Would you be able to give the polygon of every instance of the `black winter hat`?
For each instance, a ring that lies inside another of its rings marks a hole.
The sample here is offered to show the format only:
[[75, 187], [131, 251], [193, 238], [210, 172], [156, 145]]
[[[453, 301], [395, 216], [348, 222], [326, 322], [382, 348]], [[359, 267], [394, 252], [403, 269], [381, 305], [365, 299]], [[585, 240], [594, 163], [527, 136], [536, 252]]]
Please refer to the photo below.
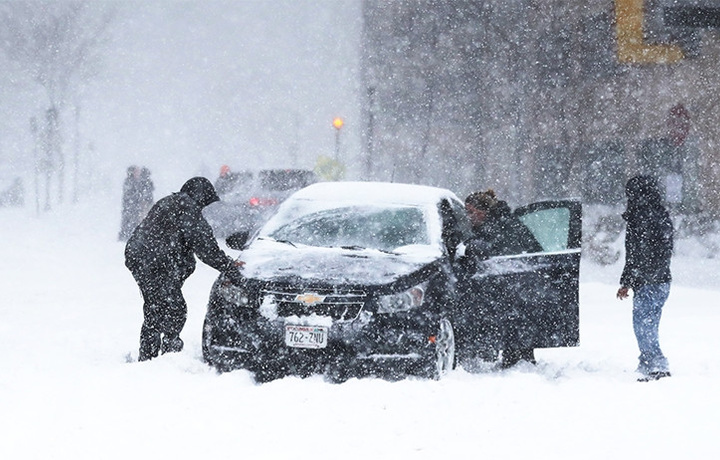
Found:
[[639, 175], [630, 179], [626, 185], [626, 196], [631, 203], [644, 204], [662, 204], [662, 196], [657, 181], [654, 177], [647, 175]]
[[210, 180], [204, 177], [193, 177], [186, 182], [182, 187], [180, 191], [190, 196], [199, 206], [203, 207], [220, 200], [220, 199], [213, 185]]

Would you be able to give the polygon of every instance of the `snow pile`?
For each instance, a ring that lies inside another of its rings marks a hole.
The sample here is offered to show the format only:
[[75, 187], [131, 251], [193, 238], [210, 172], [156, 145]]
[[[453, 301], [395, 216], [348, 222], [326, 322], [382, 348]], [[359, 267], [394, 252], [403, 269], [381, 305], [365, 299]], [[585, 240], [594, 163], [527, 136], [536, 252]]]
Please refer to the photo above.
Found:
[[0, 208], [0, 414], [0, 458], [19, 459], [235, 458], [335, 457], [340, 458], [543, 458], [564, 459], [651, 458], [655, 457], [716, 458], [720, 453], [718, 437], [720, 398], [714, 389], [720, 378], [718, 288], [720, 284], [720, 260], [700, 255], [704, 242], [681, 239], [673, 265], [675, 279], [661, 327], [662, 344], [674, 377], [651, 383], [636, 383], [634, 370], [637, 351], [631, 324], [631, 303], [614, 299], [623, 259], [604, 265], [585, 258], [581, 271], [581, 346], [576, 348], [537, 350], [538, 366], [522, 366], [503, 372], [457, 370], [440, 382], [411, 379], [395, 382], [364, 378], [333, 386], [318, 376], [306, 379], [288, 378], [257, 386], [245, 370], [219, 375], [201, 361], [200, 338], [207, 297], [216, 273], [202, 265], [184, 286], [190, 314], [182, 336], [187, 346], [183, 352], [143, 363], [126, 363], [127, 355], [136, 356], [141, 318], [141, 297], [123, 262], [123, 244], [116, 241], [120, 207], [98, 201], [37, 217], [25, 208]]

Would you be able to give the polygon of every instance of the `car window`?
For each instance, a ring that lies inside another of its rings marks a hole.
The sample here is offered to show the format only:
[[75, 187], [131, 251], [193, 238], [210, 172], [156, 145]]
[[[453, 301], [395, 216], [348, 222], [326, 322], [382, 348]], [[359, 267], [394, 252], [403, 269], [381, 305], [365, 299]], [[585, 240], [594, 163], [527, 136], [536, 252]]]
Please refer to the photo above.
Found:
[[529, 228], [542, 247], [544, 252], [549, 252], [560, 251], [568, 249], [568, 237], [570, 228], [570, 211], [568, 208], [560, 207], [540, 210], [520, 216], [520, 220]]
[[422, 210], [414, 207], [380, 208], [352, 207], [324, 210], [305, 215], [280, 227], [268, 235], [272, 238], [307, 245], [325, 247], [348, 247], [367, 248], [391, 251], [402, 246], [417, 244], [431, 244]]

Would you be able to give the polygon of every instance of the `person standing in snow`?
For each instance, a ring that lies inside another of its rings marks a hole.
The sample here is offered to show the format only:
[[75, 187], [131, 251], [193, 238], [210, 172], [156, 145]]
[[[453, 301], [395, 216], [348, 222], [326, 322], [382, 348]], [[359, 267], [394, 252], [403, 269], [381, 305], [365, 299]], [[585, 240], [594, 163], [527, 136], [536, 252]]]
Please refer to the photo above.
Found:
[[232, 191], [235, 187], [239, 179], [238, 175], [232, 171], [228, 165], [221, 165], [220, 173], [214, 184], [216, 190], [219, 195], [224, 195]]
[[[498, 200], [493, 189], [482, 192], [476, 192], [469, 195], [465, 201], [465, 209], [471, 223], [474, 238], [467, 243], [466, 253], [481, 260], [493, 256], [538, 252], [542, 252], [542, 247], [528, 228], [512, 213], [506, 201]], [[518, 336], [517, 328], [509, 327], [504, 333], [502, 360], [500, 364], [502, 368], [509, 368], [521, 361], [526, 361], [535, 365], [534, 349], [518, 347], [524, 338]]]
[[141, 221], [148, 212], [154, 201], [153, 197], [154, 185], [150, 177], [150, 171], [146, 168], [133, 165], [128, 167], [126, 178], [123, 184], [123, 190], [121, 220], [121, 227], [118, 238], [121, 241], [127, 241], [135, 228]]
[[625, 241], [626, 259], [617, 296], [621, 300], [629, 297], [629, 290], [633, 289], [633, 325], [640, 352], [638, 370], [643, 376], [638, 380], [645, 381], [670, 376], [668, 362], [661, 350], [659, 342], [659, 325], [663, 307], [669, 295], [671, 279], [670, 263], [673, 250], [673, 226], [668, 212], [663, 204], [661, 194], [655, 178], [641, 174], [630, 179], [626, 186], [627, 209], [622, 216], [627, 222], [627, 227]]
[[226, 275], [230, 281], [237, 284], [242, 282], [242, 276], [231, 258], [220, 249], [210, 226], [201, 213], [203, 207], [220, 200], [211, 182], [203, 177], [194, 177], [186, 182], [178, 192], [159, 200], [150, 210], [147, 216], [134, 230], [126, 245], [125, 252], [125, 263], [139, 286], [144, 302], [144, 319], [141, 330], [140, 341], [139, 362], [157, 357], [159, 353], [178, 352], [183, 349], [183, 342], [179, 336], [187, 318], [187, 306], [181, 290], [185, 281], [195, 269], [195, 255], [203, 262]]

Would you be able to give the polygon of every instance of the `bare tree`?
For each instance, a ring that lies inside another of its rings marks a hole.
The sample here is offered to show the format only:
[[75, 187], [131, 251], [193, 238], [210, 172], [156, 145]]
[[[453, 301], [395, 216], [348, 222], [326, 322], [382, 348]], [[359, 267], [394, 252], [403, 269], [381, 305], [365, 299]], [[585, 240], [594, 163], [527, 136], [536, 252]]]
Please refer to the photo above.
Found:
[[[75, 106], [73, 113], [77, 113], [83, 83], [94, 76], [99, 68], [102, 45], [114, 16], [114, 9], [110, 4], [86, 1], [14, 1], [0, 3], [0, 50], [4, 51], [8, 59], [15, 62], [25, 75], [44, 90], [48, 105], [47, 114], [54, 115], [54, 121], [48, 116], [41, 117], [48, 120], [43, 129], [41, 148], [47, 149], [36, 156], [42, 164], [36, 166], [35, 171], [44, 171], [48, 188], [51, 175], [57, 175], [57, 200], [62, 203], [65, 186], [65, 156], [63, 152], [62, 119], [71, 104]], [[72, 122], [79, 123], [79, 117], [71, 117]], [[73, 135], [79, 135], [76, 127]], [[46, 201], [45, 208], [51, 205]]]

